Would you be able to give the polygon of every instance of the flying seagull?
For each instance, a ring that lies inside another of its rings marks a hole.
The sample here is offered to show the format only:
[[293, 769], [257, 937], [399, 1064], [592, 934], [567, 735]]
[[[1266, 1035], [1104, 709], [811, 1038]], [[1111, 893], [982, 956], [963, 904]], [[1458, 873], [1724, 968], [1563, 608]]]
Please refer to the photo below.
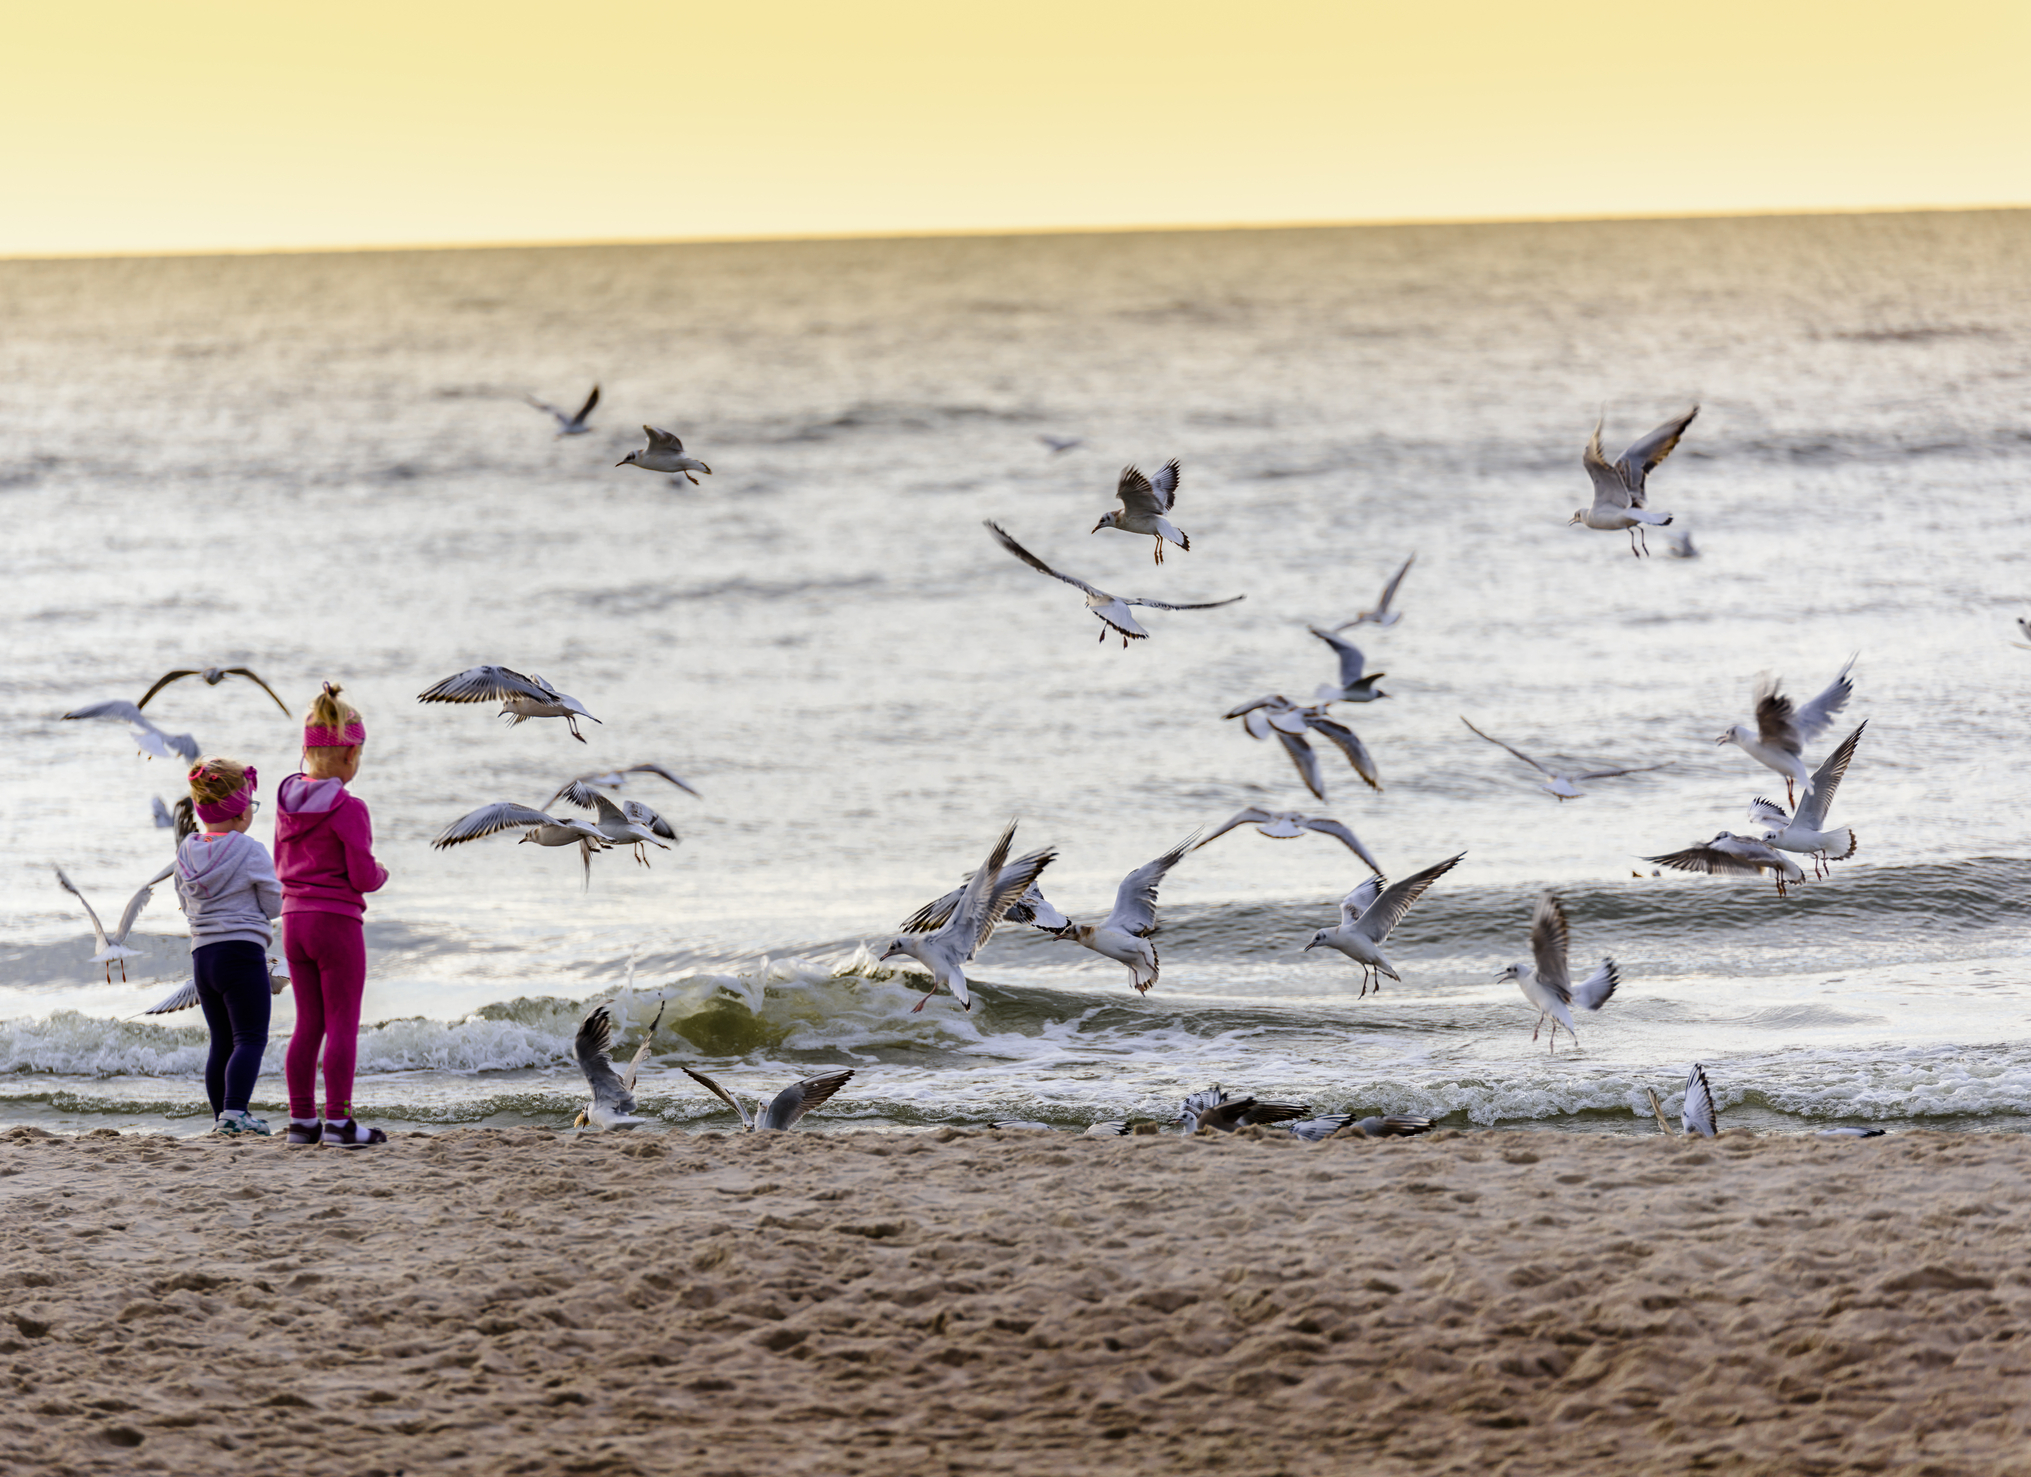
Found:
[[1391, 886], [1380, 875], [1364, 881], [1342, 898], [1340, 926], [1317, 931], [1305, 950], [1324, 945], [1338, 950], [1363, 967], [1363, 984], [1359, 999], [1368, 993], [1371, 978], [1379, 994], [1381, 975], [1400, 981], [1400, 975], [1380, 947], [1407, 911], [1439, 877], [1453, 868], [1465, 856], [1463, 852]]
[[159, 795], [151, 799], [151, 810], [154, 826], [159, 829], [173, 829], [176, 823], [172, 811]]
[[580, 717], [599, 723], [576, 698], [562, 694], [538, 676], [527, 676], [502, 666], [484, 665], [468, 669], [437, 683], [417, 696], [420, 702], [477, 703], [499, 701], [503, 704], [501, 714], [510, 717], [510, 727], [532, 718], [564, 717], [573, 738], [585, 743], [576, 723]]
[[1253, 823], [1261, 834], [1278, 839], [1296, 838], [1308, 830], [1331, 836], [1340, 841], [1379, 876], [1382, 869], [1350, 829], [1333, 818], [1296, 812], [1271, 812], [1251, 806], [1238, 813], [1199, 842], [1200, 848], [1237, 827]]
[[157, 680], [135, 706], [141, 708], [166, 686], [184, 677], [199, 676], [208, 686], [218, 686], [227, 676], [240, 676], [252, 681], [271, 697], [286, 716], [291, 712], [270, 686], [251, 669], [243, 666], [227, 668], [211, 667], [200, 669], [178, 669], [169, 672]]
[[579, 845], [586, 886], [589, 886], [590, 856], [594, 851], [606, 849], [611, 840], [594, 825], [568, 817], [559, 819], [537, 809], [512, 802], [498, 802], [478, 808], [448, 826], [430, 843], [435, 850], [511, 830], [523, 831], [519, 844], [531, 842], [547, 847]]
[[574, 1054], [593, 1094], [588, 1104], [576, 1117], [573, 1127], [599, 1130], [628, 1129], [650, 1120], [636, 1115], [636, 1103], [633, 1095], [638, 1069], [650, 1051], [653, 1037], [660, 1023], [662, 1004], [625, 1070], [617, 1074], [610, 1055], [613, 1042], [613, 1024], [607, 1004], [595, 1006], [584, 1019], [575, 1035]]
[[1037, 439], [1048, 448], [1054, 456], [1068, 452], [1084, 444], [1084, 437], [1060, 437], [1049, 435], [1039, 435]]
[[1759, 839], [1775, 849], [1812, 855], [1817, 875], [1826, 875], [1829, 861], [1849, 859], [1859, 845], [1852, 828], [1826, 829], [1826, 815], [1866, 726], [1866, 719], [1815, 769], [1807, 797], [1799, 803], [1794, 815], [1761, 796], [1752, 802], [1749, 814], [1760, 825]]
[[570, 415], [553, 405], [529, 395], [525, 395], [525, 402], [555, 418], [559, 428], [556, 434], [559, 438], [584, 434], [591, 429], [587, 419], [600, 400], [600, 388], [596, 383], [588, 397], [575, 415]]
[[1189, 538], [1165, 517], [1174, 506], [1181, 473], [1180, 462], [1173, 457], [1153, 476], [1145, 476], [1134, 464], [1124, 468], [1119, 477], [1116, 495], [1123, 507], [1105, 512], [1090, 532], [1095, 533], [1106, 527], [1154, 537], [1154, 562], [1160, 565], [1164, 557], [1163, 548], [1166, 539], [1189, 553]]
[[169, 878], [176, 868], [173, 861], [150, 879], [128, 900], [116, 928], [109, 935], [90, 903], [59, 867], [53, 869], [60, 886], [79, 900], [91, 924], [97, 950], [87, 962], [101, 962], [105, 967], [108, 984], [113, 963], [118, 961], [125, 981], [125, 958], [139, 956], [143, 951], [127, 946], [126, 941], [137, 919], [152, 897], [154, 887]]
[[141, 751], [154, 757], [169, 758], [176, 753], [194, 763], [203, 751], [190, 733], [170, 735], [147, 718], [136, 704], [121, 699], [80, 707], [63, 715], [63, 720], [99, 720], [132, 724], [130, 736]]
[[1338, 682], [1320, 685], [1315, 691], [1315, 700], [1323, 705], [1341, 701], [1365, 703], [1390, 696], [1375, 689], [1374, 683], [1386, 674], [1381, 672], [1365, 673], [1365, 656], [1359, 649], [1335, 633], [1316, 626], [1308, 626], [1310, 633], [1330, 646], [1338, 658], [1340, 669]]
[[1031, 854], [1022, 866], [1004, 868], [1017, 824], [1011, 821], [982, 866], [975, 871], [952, 910], [949, 920], [934, 933], [906, 933], [895, 936], [881, 957], [882, 961], [901, 954], [913, 957], [931, 971], [934, 986], [911, 1010], [920, 1011], [941, 985], [949, 990], [968, 1012], [972, 1006], [963, 967], [991, 935], [995, 927], [1035, 883], [1042, 870], [1057, 856], [1051, 849]]
[[1781, 853], [1764, 842], [1722, 831], [1711, 842], [1702, 843], [1668, 855], [1642, 858], [1656, 864], [1677, 870], [1715, 875], [1761, 875], [1766, 872], [1773, 874], [1779, 896], [1785, 896], [1789, 885], [1804, 880], [1803, 870]]
[[629, 452], [616, 466], [633, 465], [651, 471], [681, 475], [694, 486], [698, 485], [695, 471], [711, 475], [713, 470], [701, 461], [686, 454], [681, 439], [673, 433], [645, 424], [643, 428], [649, 443], [644, 449]]
[[1766, 674], [1757, 682], [1755, 711], [1756, 729], [1740, 724], [1733, 725], [1716, 740], [1717, 745], [1733, 742], [1756, 761], [1785, 776], [1787, 783], [1787, 803], [1796, 803], [1798, 785], [1810, 796], [1814, 784], [1803, 762], [1803, 748], [1826, 730], [1852, 695], [1853, 685], [1849, 675], [1857, 657], [1851, 656], [1831, 684], [1802, 708], [1795, 708], [1791, 700], [1778, 691], [1778, 680]]
[[1570, 1006], [1596, 1012], [1612, 997], [1620, 981], [1613, 960], [1604, 958], [1599, 967], [1580, 984], [1572, 984], [1569, 971], [1569, 927], [1559, 897], [1548, 893], [1540, 900], [1532, 920], [1530, 940], [1535, 963], [1510, 964], [1498, 975], [1497, 982], [1514, 982], [1540, 1015], [1531, 1040], [1535, 1041], [1548, 1018], [1551, 1023], [1551, 1050], [1555, 1053], [1556, 1031], [1562, 1024], [1576, 1045], [1577, 1039]]
[[1361, 612], [1352, 620], [1332, 628], [1336, 633], [1362, 623], [1372, 623], [1383, 627], [1394, 626], [1402, 616], [1390, 608], [1399, 587], [1416, 557], [1413, 552], [1404, 562], [1385, 586], [1375, 609]]
[[1594, 487], [1593, 506], [1576, 511], [1568, 525], [1583, 524], [1592, 530], [1630, 530], [1632, 554], [1648, 553], [1641, 543], [1643, 526], [1670, 525], [1671, 515], [1648, 510], [1645, 505], [1647, 476], [1669, 455], [1699, 410], [1697, 404], [1681, 418], [1660, 426], [1628, 447], [1612, 465], [1606, 459], [1600, 442], [1602, 425], [1599, 420], [1582, 458]]
[[1236, 707], [1222, 716], [1226, 719], [1242, 718], [1244, 730], [1259, 741], [1274, 733], [1311, 793], [1321, 800], [1327, 799], [1318, 757], [1305, 738], [1307, 731], [1317, 732], [1343, 751], [1355, 772], [1374, 790], [1381, 791], [1378, 769], [1359, 737], [1350, 728], [1329, 717], [1321, 706], [1300, 707], [1280, 695], [1270, 695]]
[[1129, 967], [1132, 987], [1144, 996], [1158, 981], [1159, 959], [1152, 938], [1157, 930], [1156, 911], [1158, 889], [1166, 874], [1199, 840], [1196, 832], [1168, 852], [1130, 872], [1119, 885], [1113, 909], [1104, 922], [1096, 926], [1069, 924], [1057, 935]]
[[[159, 1015], [173, 1013], [196, 1006], [200, 1001], [195, 977], [187, 980], [175, 990], [142, 1012], [143, 1015]], [[283, 960], [269, 954], [267, 964], [271, 995], [279, 995], [290, 986], [290, 978]]]
[[590, 803], [583, 807], [595, 810], [597, 815], [594, 826], [612, 846], [632, 846], [638, 863], [649, 865], [644, 847], [650, 845], [669, 850], [664, 838], [673, 843], [679, 839], [673, 828], [654, 810], [641, 802], [629, 800], [617, 804], [605, 794], [595, 790], [590, 792]]
[[621, 769], [612, 769], [582, 774], [566, 782], [545, 804], [553, 804], [562, 799], [590, 809], [593, 788], [619, 789], [626, 786], [630, 775], [640, 773], [655, 774], [681, 790], [696, 796], [700, 793], [688, 782], [661, 764], [644, 762]]
[[[1027, 550], [997, 524], [989, 520], [984, 524], [1006, 550], [1033, 568], [1085, 592], [1087, 608], [1108, 628], [1121, 636], [1124, 649], [1129, 640], [1146, 638], [1149, 633], [1138, 624], [1128, 607], [1134, 606], [1172, 610], [1210, 609], [1238, 602], [1246, 596], [1238, 596], [1220, 601], [1196, 603], [1175, 603], [1113, 595], [1053, 569]], [[1107, 632], [1103, 630], [1100, 639], [1105, 641]]]
[[680, 1067], [686, 1074], [735, 1110], [747, 1132], [791, 1130], [805, 1114], [829, 1100], [855, 1073], [851, 1070], [841, 1070], [812, 1076], [786, 1087], [765, 1108], [757, 1097], [752, 1113], [732, 1094], [711, 1077], [688, 1067]]
[[[1033, 880], [1021, 897], [1009, 906], [1003, 921], [1027, 924], [1048, 932], [1056, 932], [1068, 926], [1069, 919], [1044, 897]], [[899, 926], [902, 933], [934, 932], [944, 927], [951, 918], [974, 874], [969, 872], [957, 888], [921, 908]], [[1034, 876], [1046, 862], [1049, 852], [1039, 851], [1019, 858], [1003, 867], [1003, 879], [1012, 881], [1018, 875]]]
[[1461, 720], [1477, 736], [1504, 749], [1513, 756], [1536, 769], [1546, 777], [1546, 783], [1540, 783], [1539, 788], [1560, 800], [1583, 797], [1584, 792], [1578, 788], [1578, 781], [1590, 781], [1669, 768], [1669, 764], [1575, 772], [1553, 771], [1530, 756], [1480, 730], [1462, 715]]

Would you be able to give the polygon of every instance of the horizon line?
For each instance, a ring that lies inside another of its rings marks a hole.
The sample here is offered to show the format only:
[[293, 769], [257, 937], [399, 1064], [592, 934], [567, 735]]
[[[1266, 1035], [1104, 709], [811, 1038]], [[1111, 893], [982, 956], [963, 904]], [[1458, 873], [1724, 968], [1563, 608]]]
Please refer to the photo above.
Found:
[[1812, 206], [1674, 211], [1551, 213], [1539, 215], [1425, 216], [1304, 220], [930, 228], [896, 230], [729, 233], [688, 236], [599, 237], [297, 245], [215, 246], [166, 249], [94, 249], [69, 252], [0, 252], [0, 262], [38, 262], [513, 250], [555, 250], [612, 247], [728, 245], [1106, 235], [1401, 228], [1431, 226], [1563, 225], [1805, 217], [1999, 213], [2031, 209], [2031, 202], [1977, 204], [1869, 206]]

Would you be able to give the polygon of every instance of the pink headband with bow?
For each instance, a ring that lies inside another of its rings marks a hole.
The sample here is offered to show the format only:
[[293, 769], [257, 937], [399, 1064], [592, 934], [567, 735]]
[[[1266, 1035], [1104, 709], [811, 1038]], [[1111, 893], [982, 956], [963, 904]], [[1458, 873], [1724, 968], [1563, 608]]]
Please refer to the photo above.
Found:
[[[208, 823], [228, 821], [236, 818], [246, 811], [258, 786], [258, 773], [254, 766], [247, 766], [242, 787], [219, 800], [197, 802], [195, 808], [198, 818]], [[207, 766], [199, 765], [191, 770], [187, 778], [193, 782], [210, 777]]]

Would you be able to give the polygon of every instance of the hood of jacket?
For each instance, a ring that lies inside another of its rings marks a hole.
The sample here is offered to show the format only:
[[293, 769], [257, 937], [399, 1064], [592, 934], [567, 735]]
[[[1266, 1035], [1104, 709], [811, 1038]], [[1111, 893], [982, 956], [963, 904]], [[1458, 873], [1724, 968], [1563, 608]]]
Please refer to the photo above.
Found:
[[242, 832], [229, 832], [197, 833], [185, 838], [178, 848], [176, 863], [178, 879], [186, 895], [205, 900], [243, 885], [240, 855], [248, 838]]
[[297, 773], [283, 779], [277, 793], [276, 842], [300, 839], [328, 823], [348, 795], [343, 781], [335, 778], [313, 779]]

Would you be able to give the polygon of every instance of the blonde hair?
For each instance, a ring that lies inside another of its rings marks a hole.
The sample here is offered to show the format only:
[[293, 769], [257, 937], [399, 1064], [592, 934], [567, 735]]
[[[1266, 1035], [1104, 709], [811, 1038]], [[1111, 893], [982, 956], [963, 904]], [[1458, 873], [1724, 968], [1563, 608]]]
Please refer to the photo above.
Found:
[[226, 799], [241, 789], [245, 783], [247, 767], [239, 761], [227, 758], [208, 756], [201, 759], [192, 767], [187, 776], [193, 802], [199, 804], [214, 804]]
[[[362, 721], [355, 706], [341, 700], [342, 687], [326, 681], [313, 701], [304, 721], [307, 727], [317, 727], [341, 733], [351, 724]], [[324, 771], [336, 765], [355, 745], [305, 746], [304, 771], [313, 778], [322, 777]]]

